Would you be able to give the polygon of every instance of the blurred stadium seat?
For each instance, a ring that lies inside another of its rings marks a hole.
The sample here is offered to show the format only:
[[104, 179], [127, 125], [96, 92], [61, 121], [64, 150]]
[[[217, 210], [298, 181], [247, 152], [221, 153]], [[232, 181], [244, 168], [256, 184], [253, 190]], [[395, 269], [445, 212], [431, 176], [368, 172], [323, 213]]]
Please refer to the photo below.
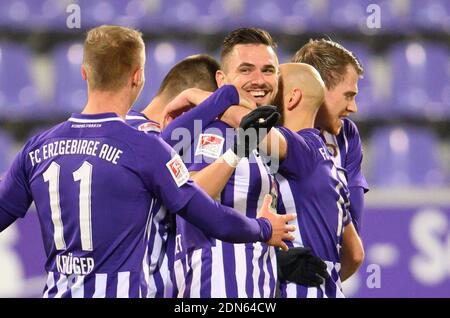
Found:
[[60, 44], [53, 49], [52, 58], [54, 65], [54, 69], [55, 73], [54, 77], [55, 81], [54, 109], [56, 114], [69, 114], [72, 112], [78, 112], [87, 100], [87, 93], [86, 84], [82, 78], [81, 71], [81, 67], [83, 55], [83, 44], [76, 42], [68, 42]]
[[396, 113], [403, 116], [438, 118], [450, 115], [450, 73], [449, 50], [441, 45], [428, 42], [428, 43], [411, 42], [397, 45], [393, 47], [389, 55], [390, 65], [393, 79], [392, 92], [392, 108], [392, 112]]
[[227, 0], [175, 0], [173, 1], [162, 1], [161, 11], [163, 26], [169, 29], [183, 32], [187, 31], [195, 31], [203, 33], [210, 33], [233, 29], [238, 26], [241, 21], [241, 16], [243, 5], [241, 1]]
[[31, 1], [19, 0], [2, 0], [2, 10], [0, 10], [0, 26], [6, 26], [21, 30], [32, 29], [34, 30], [39, 29], [57, 28], [66, 29], [66, 21], [67, 17], [66, 10], [67, 6], [72, 3], [77, 3], [73, 0], [35, 0]]
[[274, 1], [266, 0], [245, 0], [244, 18], [247, 24], [264, 28], [271, 30], [277, 30], [289, 33], [299, 32], [307, 30], [316, 31], [327, 29], [328, 2], [325, 0], [317, 1], [295, 0]]
[[411, 0], [411, 18], [414, 22], [417, 28], [431, 31], [434, 30], [439, 30], [447, 32], [450, 32], [450, 2], [447, 0], [437, 0], [429, 1], [415, 0]]
[[171, 68], [179, 61], [188, 56], [205, 52], [205, 50], [189, 42], [171, 41], [155, 41], [146, 44], [146, 62], [145, 75], [146, 81], [141, 95], [137, 101], [134, 108], [137, 110], [141, 110], [148, 104], [155, 95], [163, 79]]
[[11, 163], [14, 154], [12, 153], [13, 149], [13, 139], [9, 134], [9, 133], [5, 131], [0, 129], [0, 176], [2, 176], [6, 171]]
[[369, 176], [369, 183], [378, 186], [410, 186], [433, 187], [443, 186], [445, 179], [445, 175], [442, 163], [439, 160], [439, 145], [437, 136], [430, 130], [425, 128], [407, 127], [384, 127], [376, 130], [372, 135], [370, 144], [371, 150], [371, 161], [372, 163]]
[[84, 27], [92, 27], [104, 24], [116, 24], [152, 30], [152, 28], [160, 27], [162, 22], [160, 16], [161, 1], [157, 0], [130, 0], [128, 1], [118, 0], [98, 1], [80, 0], [78, 2], [82, 9], [81, 11], [82, 19]]
[[0, 115], [4, 118], [34, 117], [33, 111], [39, 109], [39, 104], [37, 91], [31, 76], [31, 64], [32, 56], [30, 50], [24, 46], [12, 43], [0, 42]]

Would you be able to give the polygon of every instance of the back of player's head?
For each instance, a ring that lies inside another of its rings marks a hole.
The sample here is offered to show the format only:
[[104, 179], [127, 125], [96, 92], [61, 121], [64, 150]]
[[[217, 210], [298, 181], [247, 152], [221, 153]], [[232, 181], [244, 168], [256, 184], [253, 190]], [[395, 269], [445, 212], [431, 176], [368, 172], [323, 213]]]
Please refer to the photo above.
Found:
[[243, 44], [261, 44], [272, 47], [275, 52], [277, 45], [272, 38], [270, 34], [266, 31], [262, 29], [258, 28], [240, 28], [233, 31], [226, 36], [222, 44], [221, 55], [221, 63], [222, 69], [224, 65], [224, 61], [231, 52], [236, 45]]
[[144, 66], [145, 60], [145, 46], [140, 32], [130, 28], [118, 26], [107, 25], [103, 25], [92, 29], [88, 32], [84, 44], [84, 50], [83, 65], [86, 71], [88, 83], [91, 89], [110, 91], [119, 89], [125, 85], [128, 78], [137, 68]]
[[185, 58], [174, 66], [172, 68], [164, 78], [158, 91], [157, 95], [164, 95], [167, 99], [172, 99], [184, 90], [190, 88], [198, 88], [204, 90], [214, 92], [217, 88], [217, 84], [215, 80], [216, 71], [220, 68], [218, 62], [211, 56], [204, 54], [198, 54]]
[[[280, 65], [280, 77], [278, 94], [275, 103], [283, 117], [285, 117], [286, 109], [299, 111], [302, 112], [316, 112], [322, 104], [324, 99], [325, 85], [318, 71], [311, 65], [304, 63], [286, 63]], [[302, 107], [295, 108], [292, 106], [300, 105], [301, 102]]]
[[354, 54], [339, 44], [333, 41], [325, 39], [310, 40], [310, 41], [297, 51], [292, 59], [292, 62], [297, 63], [299, 62], [311, 65], [318, 70], [327, 88], [330, 89], [334, 88], [343, 78], [346, 72], [346, 67], [351, 64], [355, 69], [358, 75], [363, 75], [364, 71], [363, 66]]

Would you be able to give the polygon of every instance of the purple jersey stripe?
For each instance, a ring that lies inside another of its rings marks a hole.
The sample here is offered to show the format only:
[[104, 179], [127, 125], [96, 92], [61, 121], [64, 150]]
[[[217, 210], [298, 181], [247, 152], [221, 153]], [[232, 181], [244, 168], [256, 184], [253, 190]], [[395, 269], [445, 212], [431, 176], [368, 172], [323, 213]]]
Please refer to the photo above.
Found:
[[223, 242], [222, 245], [224, 267], [225, 285], [227, 297], [234, 298], [238, 298], [238, 291], [236, 275], [235, 274], [237, 270], [243, 270], [241, 269], [236, 269], [235, 256], [235, 250], [233, 245], [228, 243]]
[[184, 298], [190, 298], [191, 296], [191, 288], [193, 276], [192, 267], [192, 253], [189, 253], [187, 256], [186, 271], [185, 280], [185, 284], [186, 288], [183, 295]]
[[[249, 184], [248, 193], [248, 197], [259, 198], [261, 191], [261, 185], [260, 171], [257, 163], [252, 161], [255, 155], [255, 151], [249, 160], [249, 180], [253, 181]], [[246, 251], [245, 249], [246, 257], [247, 270], [246, 283], [246, 292], [248, 297], [255, 297], [254, 290], [253, 275], [254, 265], [253, 267], [254, 248], [254, 244], [246, 244]], [[247, 200], [246, 215], [250, 217], [256, 218], [257, 212], [257, 208], [258, 200]]]
[[118, 277], [116, 272], [115, 274], [113, 274], [107, 275], [107, 281], [105, 297], [108, 298], [115, 298], [117, 297], [117, 293]]
[[[237, 292], [238, 289], [237, 284], [236, 275], [233, 273], [236, 273], [234, 245], [223, 242], [222, 245], [222, 252], [224, 256], [223, 260], [225, 269], [224, 273], [225, 279], [225, 286], [227, 297], [238, 297]], [[230, 191], [221, 191], [221, 203], [226, 206], [234, 207], [234, 192], [232, 188]], [[234, 185], [235, 183], [235, 175], [234, 172], [227, 183]]]

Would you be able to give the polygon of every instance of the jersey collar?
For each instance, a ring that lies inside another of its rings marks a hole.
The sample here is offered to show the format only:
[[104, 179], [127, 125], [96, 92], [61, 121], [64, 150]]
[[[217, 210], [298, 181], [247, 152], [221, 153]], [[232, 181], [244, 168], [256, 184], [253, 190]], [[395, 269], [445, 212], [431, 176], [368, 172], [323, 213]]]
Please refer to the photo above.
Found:
[[80, 123], [95, 123], [113, 121], [118, 121], [125, 122], [123, 121], [125, 120], [115, 113], [111, 112], [111, 113], [89, 114], [73, 113], [72, 115], [68, 120], [68, 121]]

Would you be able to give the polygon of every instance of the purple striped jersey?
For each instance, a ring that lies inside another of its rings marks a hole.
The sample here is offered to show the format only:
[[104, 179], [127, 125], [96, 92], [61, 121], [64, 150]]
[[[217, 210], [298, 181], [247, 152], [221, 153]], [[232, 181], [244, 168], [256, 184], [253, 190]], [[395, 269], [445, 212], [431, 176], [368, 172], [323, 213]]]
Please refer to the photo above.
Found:
[[295, 240], [287, 245], [309, 247], [313, 253], [326, 262], [330, 278], [318, 288], [309, 288], [291, 283], [280, 283], [281, 297], [343, 297], [339, 274], [340, 270], [340, 251], [343, 229], [351, 220], [347, 210], [348, 202], [348, 191], [346, 181], [343, 177], [345, 172], [336, 168], [330, 154], [321, 138], [317, 129], [304, 129], [296, 133], [280, 126], [279, 130], [286, 139], [288, 147], [287, 156], [280, 164], [276, 177], [279, 185], [278, 213], [297, 212], [297, 218], [293, 223], [296, 227]]
[[[146, 260], [146, 268], [144, 268], [147, 279], [149, 283], [147, 297], [150, 298], [172, 297], [172, 285], [169, 266], [173, 263], [173, 246], [175, 236], [174, 221], [159, 199], [154, 201], [151, 207], [150, 218], [150, 224], [148, 234], [148, 248], [151, 252]], [[126, 123], [139, 130], [159, 137], [161, 132], [159, 123], [149, 119], [142, 113], [131, 110], [126, 117]]]
[[[274, 248], [261, 243], [247, 244], [231, 244], [207, 237], [199, 229], [177, 216], [177, 234], [175, 242], [174, 287], [177, 297], [200, 297], [204, 298], [231, 297], [247, 298], [274, 297], [276, 280], [276, 261]], [[221, 204], [232, 207], [249, 217], [256, 217], [257, 211], [262, 205], [264, 196], [276, 190], [275, 182], [267, 167], [260, 156], [255, 151], [249, 159], [243, 158], [222, 191], [218, 200]], [[232, 145], [234, 133], [233, 129], [222, 121], [216, 120], [205, 128], [204, 132], [196, 137], [191, 150], [194, 155], [194, 163], [187, 163], [189, 171], [199, 171], [206, 167], [216, 159]]]
[[16, 217], [23, 217], [33, 200], [38, 213], [47, 260], [45, 266], [48, 276], [43, 297], [145, 297], [148, 293], [148, 277], [145, 273], [145, 253], [153, 254], [148, 242], [148, 230], [151, 215], [151, 206], [160, 200], [170, 211], [178, 211], [185, 206], [197, 190], [191, 181], [179, 180], [177, 172], [181, 161], [171, 148], [157, 137], [145, 134], [129, 126], [114, 112], [94, 115], [74, 114], [68, 120], [30, 139], [18, 154], [0, 186], [0, 208]]
[[336, 166], [344, 169], [347, 171], [348, 183], [348, 187], [362, 187], [366, 193], [369, 189], [368, 184], [362, 172], [361, 167], [363, 155], [362, 152], [362, 146], [359, 132], [355, 124], [348, 118], [342, 118], [343, 127], [338, 135], [333, 135], [325, 131], [322, 131], [320, 136], [327, 146], [331, 153]]

